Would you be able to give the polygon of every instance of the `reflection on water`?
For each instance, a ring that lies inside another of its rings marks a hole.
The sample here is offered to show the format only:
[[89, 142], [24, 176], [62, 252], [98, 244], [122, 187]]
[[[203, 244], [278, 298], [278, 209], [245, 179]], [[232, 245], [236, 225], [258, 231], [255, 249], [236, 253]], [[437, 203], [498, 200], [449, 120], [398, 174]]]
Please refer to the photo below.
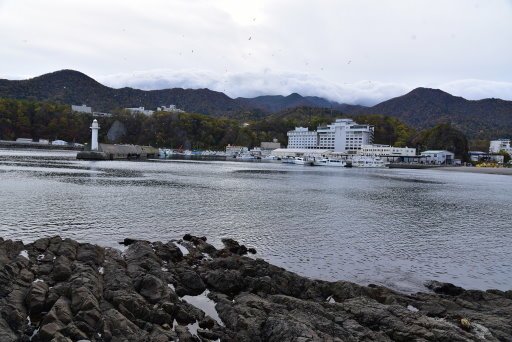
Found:
[[145, 162], [111, 161], [76, 161], [74, 152], [16, 151], [0, 150], [0, 237], [31, 241], [39, 237], [58, 234], [80, 240], [112, 246], [126, 237], [165, 241], [182, 237], [185, 232], [209, 237], [213, 244], [219, 246], [221, 237], [232, 237], [257, 249], [260, 257], [303, 275], [330, 280], [342, 279], [364, 283], [380, 283], [406, 291], [421, 289], [421, 284], [429, 278], [452, 282], [467, 288], [489, 288], [510, 289], [512, 276], [510, 249], [512, 242], [510, 215], [512, 211], [512, 182], [509, 176], [469, 174], [431, 170], [372, 170], [312, 167], [274, 163], [251, 163], [212, 161], [151, 161]]

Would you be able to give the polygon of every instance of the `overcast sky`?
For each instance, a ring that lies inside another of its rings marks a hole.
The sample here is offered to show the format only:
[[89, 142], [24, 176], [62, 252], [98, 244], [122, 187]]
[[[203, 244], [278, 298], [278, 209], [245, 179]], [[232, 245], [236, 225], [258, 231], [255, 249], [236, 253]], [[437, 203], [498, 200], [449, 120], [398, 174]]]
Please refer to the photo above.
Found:
[[298, 93], [304, 95], [317, 95], [341, 102], [371, 104], [402, 94], [418, 86], [435, 87], [469, 99], [496, 97], [512, 100], [512, 0], [331, 0], [261, 0], [147, 0], [141, 1], [119, 0], [0, 0], [0, 78], [16, 79], [32, 77], [61, 69], [74, 69], [85, 73], [107, 85], [115, 87], [129, 86], [144, 89], [157, 89], [174, 87], [207, 88], [224, 92], [232, 97]]

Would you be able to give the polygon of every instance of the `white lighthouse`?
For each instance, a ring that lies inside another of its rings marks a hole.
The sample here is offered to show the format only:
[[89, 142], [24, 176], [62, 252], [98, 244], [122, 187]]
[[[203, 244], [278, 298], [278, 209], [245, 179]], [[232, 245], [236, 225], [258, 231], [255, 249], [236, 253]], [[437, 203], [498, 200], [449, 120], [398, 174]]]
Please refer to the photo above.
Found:
[[91, 128], [92, 133], [91, 142], [91, 151], [98, 151], [98, 132], [100, 128], [96, 119], [94, 119], [92, 124], [90, 128]]

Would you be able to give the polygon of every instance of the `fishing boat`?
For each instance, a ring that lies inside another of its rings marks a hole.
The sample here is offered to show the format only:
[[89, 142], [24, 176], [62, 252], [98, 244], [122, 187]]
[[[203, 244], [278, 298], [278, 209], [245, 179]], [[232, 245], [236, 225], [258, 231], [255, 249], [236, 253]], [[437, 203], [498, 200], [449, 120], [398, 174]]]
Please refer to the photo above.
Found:
[[313, 165], [313, 161], [308, 159], [304, 157], [295, 157], [293, 161], [293, 164], [302, 165]]
[[347, 165], [346, 161], [340, 159], [326, 158], [316, 158], [313, 162], [314, 167], [315, 166], [322, 166], [341, 167], [346, 167]]

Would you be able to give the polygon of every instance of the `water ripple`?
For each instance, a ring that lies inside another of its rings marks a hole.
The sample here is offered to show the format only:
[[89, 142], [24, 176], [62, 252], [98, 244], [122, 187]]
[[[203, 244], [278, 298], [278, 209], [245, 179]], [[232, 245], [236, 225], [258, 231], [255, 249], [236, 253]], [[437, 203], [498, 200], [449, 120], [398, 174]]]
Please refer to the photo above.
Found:
[[232, 237], [257, 249], [260, 257], [306, 276], [330, 280], [346, 279], [364, 284], [373, 283], [383, 284], [404, 291], [421, 290], [423, 281], [430, 279], [453, 282], [467, 288], [485, 288], [511, 289], [512, 267], [509, 255], [512, 236], [509, 217], [512, 210], [512, 182], [498, 175], [462, 174], [423, 170], [373, 170], [312, 168], [274, 163], [251, 163], [208, 161], [177, 161], [155, 162], [103, 161], [99, 162], [77, 161], [71, 152], [15, 151], [0, 151], [0, 237], [31, 241], [39, 237], [57, 234], [117, 248], [117, 242], [128, 236], [151, 240], [169, 240], [179, 238], [186, 232], [207, 236], [215, 246], [220, 246], [222, 237]]

